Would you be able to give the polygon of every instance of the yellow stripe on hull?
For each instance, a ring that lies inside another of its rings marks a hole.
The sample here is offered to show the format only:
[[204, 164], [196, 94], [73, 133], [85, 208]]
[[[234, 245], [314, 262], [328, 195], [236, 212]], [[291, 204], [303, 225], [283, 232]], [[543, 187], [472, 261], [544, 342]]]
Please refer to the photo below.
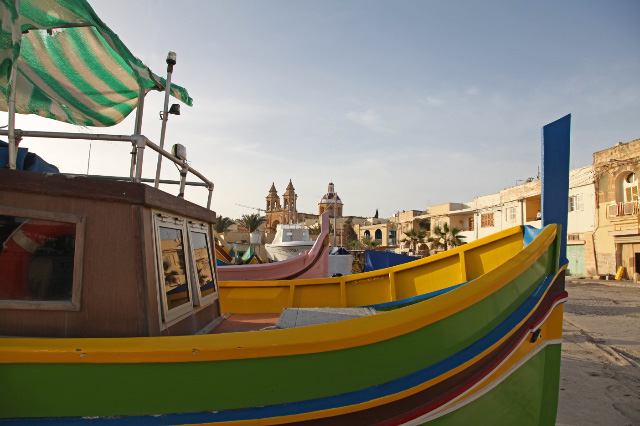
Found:
[[272, 281], [223, 281], [219, 282], [221, 308], [222, 312], [245, 313], [280, 313], [284, 308], [301, 307], [356, 307], [389, 302], [421, 295], [475, 279], [494, 269], [522, 250], [522, 227], [514, 227], [451, 250], [418, 260], [388, 268], [350, 276], [320, 279]]

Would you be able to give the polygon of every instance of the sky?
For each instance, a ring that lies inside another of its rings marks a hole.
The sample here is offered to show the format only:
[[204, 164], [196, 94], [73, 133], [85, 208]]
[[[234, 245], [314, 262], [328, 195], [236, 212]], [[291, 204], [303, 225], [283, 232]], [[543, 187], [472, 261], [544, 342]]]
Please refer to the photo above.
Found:
[[[425, 208], [447, 202], [470, 202], [476, 196], [493, 193], [539, 174], [541, 126], [572, 113], [571, 169], [590, 165], [593, 152], [640, 137], [640, 1], [497, 1], [255, 0], [186, 0], [181, 2], [152, 0], [89, 0], [97, 14], [148, 67], [164, 77], [168, 50], [178, 53], [172, 81], [186, 88], [194, 100], [193, 108], [181, 104], [182, 114], [168, 119], [165, 147], [179, 142], [187, 147], [189, 163], [215, 183], [212, 208], [220, 215], [236, 218], [256, 211], [240, 205], [262, 208], [272, 182], [282, 197], [290, 178], [297, 192], [299, 211], [317, 214], [319, 202], [331, 180], [344, 203], [344, 215], [389, 217], [398, 211]], [[25, 139], [21, 144], [66, 172], [127, 176], [129, 172], [129, 144]], [[17, 116], [18, 129], [127, 134], [134, 132], [133, 114], [114, 128], [84, 128], [31, 116]], [[152, 92], [146, 98], [142, 133], [158, 144], [164, 93]], [[187, 187], [186, 199], [205, 205], [207, 193], [203, 188]], [[154, 177], [156, 157], [147, 152], [143, 177]], [[162, 178], [178, 180], [180, 176], [174, 166], [164, 161]], [[177, 186], [162, 186], [168, 192], [178, 194]], [[6, 113], [0, 113], [0, 121], [6, 123]]]

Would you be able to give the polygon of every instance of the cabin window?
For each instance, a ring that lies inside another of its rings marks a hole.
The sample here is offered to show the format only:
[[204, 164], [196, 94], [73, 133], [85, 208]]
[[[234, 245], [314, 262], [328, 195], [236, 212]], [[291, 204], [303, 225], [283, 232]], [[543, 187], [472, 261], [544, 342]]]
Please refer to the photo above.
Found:
[[84, 216], [0, 207], [0, 295], [0, 308], [15, 309], [79, 310], [84, 238]]
[[217, 289], [215, 280], [215, 276], [211, 251], [211, 247], [209, 243], [209, 238], [204, 225], [192, 225], [190, 228], [190, 234], [193, 253], [193, 259], [195, 276], [195, 280], [197, 287], [198, 304], [201, 305], [209, 299], [213, 300], [217, 294]]
[[156, 246], [159, 270], [159, 282], [165, 322], [173, 322], [192, 312], [196, 307], [208, 305], [217, 299], [217, 286], [212, 257], [212, 252], [207, 225], [187, 221], [181, 218], [172, 217], [158, 213], [155, 220], [156, 236]]
[[482, 214], [481, 215], [481, 227], [493, 227], [494, 225], [494, 214], [492, 213], [484, 213]]
[[187, 280], [187, 270], [185, 258], [185, 248], [183, 230], [181, 229], [164, 224], [158, 228], [159, 230], [159, 242], [162, 255], [162, 263], [164, 290], [168, 310], [170, 311], [191, 302], [191, 297]]

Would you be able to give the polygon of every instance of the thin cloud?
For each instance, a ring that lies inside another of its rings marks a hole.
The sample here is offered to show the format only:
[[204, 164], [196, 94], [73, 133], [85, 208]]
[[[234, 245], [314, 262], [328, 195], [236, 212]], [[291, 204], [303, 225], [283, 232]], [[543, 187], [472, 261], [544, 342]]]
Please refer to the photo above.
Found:
[[382, 119], [379, 114], [378, 114], [372, 110], [367, 110], [366, 112], [360, 113], [353, 111], [348, 112], [344, 118], [350, 121], [375, 132], [389, 132], [392, 130], [384, 125]]
[[443, 98], [442, 97], [432, 96], [428, 96], [424, 98], [419, 100], [420, 103], [429, 106], [433, 107], [437, 107], [441, 106], [445, 103]]

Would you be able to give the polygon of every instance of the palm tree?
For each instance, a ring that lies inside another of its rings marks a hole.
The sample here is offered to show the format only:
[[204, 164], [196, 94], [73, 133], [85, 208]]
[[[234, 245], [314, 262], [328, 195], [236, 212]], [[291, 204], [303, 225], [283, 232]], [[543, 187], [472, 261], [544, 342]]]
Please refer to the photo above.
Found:
[[462, 231], [456, 227], [450, 229], [446, 221], [441, 229], [440, 226], [436, 226], [433, 232], [434, 238], [429, 238], [428, 241], [433, 243], [433, 249], [435, 250], [440, 247], [447, 251], [449, 246], [454, 247], [459, 246], [465, 243], [463, 240], [467, 237], [458, 234]]
[[233, 225], [234, 221], [228, 217], [220, 216], [221, 217], [217, 218], [216, 222], [213, 227], [215, 231], [219, 234], [223, 234], [231, 225]]
[[260, 225], [266, 221], [266, 217], [261, 216], [257, 213], [252, 214], [246, 214], [242, 216], [242, 218], [236, 221], [237, 224], [247, 229], [248, 233], [252, 233], [259, 228]]
[[410, 242], [412, 250], [417, 250], [418, 244], [424, 243], [425, 239], [429, 236], [425, 229], [421, 229], [417, 231], [414, 229], [412, 229], [407, 232], [403, 233], [408, 237], [399, 242]]
[[444, 248], [445, 252], [447, 249], [447, 245], [445, 236], [448, 231], [448, 225], [446, 222], [444, 225], [446, 231], [442, 229], [439, 225], [436, 225], [431, 235], [433, 236], [428, 239], [428, 242], [432, 243], [432, 248], [435, 252], [440, 248]]
[[380, 243], [379, 243], [374, 240], [370, 238], [366, 238], [366, 237], [362, 239], [362, 242], [366, 249], [372, 250], [376, 247], [380, 245]]
[[458, 228], [454, 226], [447, 235], [447, 239], [450, 246], [452, 247], [456, 247], [466, 243], [463, 240], [467, 237], [459, 234], [462, 231]]

